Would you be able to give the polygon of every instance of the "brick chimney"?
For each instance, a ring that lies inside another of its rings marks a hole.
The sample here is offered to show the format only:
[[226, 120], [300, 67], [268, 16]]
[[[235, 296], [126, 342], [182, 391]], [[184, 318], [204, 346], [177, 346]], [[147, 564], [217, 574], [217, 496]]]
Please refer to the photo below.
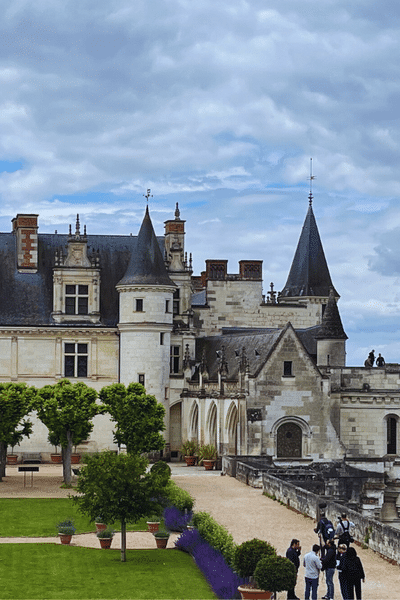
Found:
[[13, 232], [16, 236], [17, 244], [17, 267], [20, 272], [36, 272], [38, 267], [38, 215], [32, 214], [17, 214], [17, 216], [12, 220]]

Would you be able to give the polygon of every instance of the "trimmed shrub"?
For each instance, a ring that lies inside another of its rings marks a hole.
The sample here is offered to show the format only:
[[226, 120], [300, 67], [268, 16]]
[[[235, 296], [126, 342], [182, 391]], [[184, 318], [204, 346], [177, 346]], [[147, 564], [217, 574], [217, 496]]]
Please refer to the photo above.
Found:
[[228, 532], [226, 528], [217, 523], [209, 513], [205, 512], [199, 512], [194, 514], [192, 521], [194, 525], [198, 530], [202, 538], [222, 554], [225, 560], [229, 565], [233, 566], [233, 561], [235, 546], [232, 535]]
[[[245, 577], [253, 577], [257, 564], [262, 558], [267, 557], [276, 556], [276, 551], [274, 547], [266, 541], [255, 538], [244, 542], [235, 548], [233, 563], [235, 569], [240, 576]], [[276, 590], [267, 590], [271, 592]]]
[[184, 513], [174, 506], [170, 506], [165, 508], [163, 514], [165, 526], [168, 530], [173, 531], [183, 532], [186, 528], [187, 525], [191, 520], [193, 516], [192, 510]]
[[176, 547], [191, 554], [200, 570], [202, 571], [210, 586], [218, 598], [223, 599], [228, 599], [241, 598], [237, 588], [248, 581], [239, 577], [227, 563], [221, 553], [205, 541], [200, 535], [197, 529], [193, 530], [185, 531], [175, 543]]
[[194, 499], [189, 493], [177, 486], [171, 479], [166, 486], [166, 494], [165, 499], [164, 506], [174, 506], [184, 514], [185, 510], [190, 511], [193, 509], [194, 503]]
[[254, 578], [259, 588], [271, 592], [276, 592], [293, 589], [296, 583], [297, 574], [294, 564], [287, 558], [280, 556], [264, 556], [257, 564], [254, 573]]

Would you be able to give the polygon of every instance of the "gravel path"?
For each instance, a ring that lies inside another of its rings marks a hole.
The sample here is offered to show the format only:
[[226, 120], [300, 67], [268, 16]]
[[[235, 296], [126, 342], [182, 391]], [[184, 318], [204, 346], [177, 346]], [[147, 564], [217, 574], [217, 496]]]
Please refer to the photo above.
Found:
[[[298, 514], [262, 495], [261, 490], [249, 487], [228, 476], [221, 476], [220, 472], [206, 472], [203, 468], [172, 464], [173, 478], [177, 484], [192, 494], [195, 499], [195, 510], [208, 512], [231, 532], [237, 543], [256, 537], [267, 540], [274, 545], [279, 553], [284, 555], [291, 539], [295, 537], [301, 540], [302, 556], [319, 540], [313, 531], [315, 524], [313, 520]], [[363, 587], [363, 600], [400, 600], [400, 566], [392, 565], [370, 550], [364, 550], [357, 546], [357, 552], [362, 561], [366, 575], [366, 582]], [[40, 465], [40, 472], [34, 474], [33, 487], [23, 487], [23, 474], [18, 473], [17, 467], [7, 467], [7, 476], [0, 484], [0, 497], [67, 497], [72, 491], [60, 489], [62, 481], [62, 470], [60, 466]], [[154, 547], [154, 540], [152, 535], [146, 532], [128, 532], [128, 548], [140, 548]], [[86, 534], [73, 537], [73, 544], [98, 548], [98, 541], [94, 534]], [[48, 541], [52, 543], [59, 543], [53, 538], [0, 538], [0, 543], [17, 542], [31, 543]], [[304, 597], [304, 570], [301, 565], [296, 590], [298, 596]], [[318, 598], [326, 594], [325, 582], [321, 577]], [[120, 549], [119, 533], [113, 539], [113, 549]], [[335, 598], [340, 599], [338, 581], [335, 575]], [[280, 593], [279, 600], [286, 598], [286, 593]], [[169, 547], [173, 548], [173, 537], [169, 542]]]

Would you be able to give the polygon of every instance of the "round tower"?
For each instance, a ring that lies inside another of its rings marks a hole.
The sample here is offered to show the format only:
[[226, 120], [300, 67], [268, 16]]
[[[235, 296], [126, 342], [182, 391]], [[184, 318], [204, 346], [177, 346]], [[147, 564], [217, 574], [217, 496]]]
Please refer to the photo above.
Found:
[[[155, 234], [147, 207], [140, 231], [125, 274], [116, 287], [119, 294], [119, 306], [120, 310], [118, 327], [120, 332], [120, 382], [126, 385], [132, 382], [138, 382], [144, 385], [148, 394], [152, 394], [167, 408], [167, 393], [169, 382], [170, 338], [173, 320], [173, 294], [176, 287], [168, 275], [160, 247]], [[167, 419], [169, 411], [165, 410]]]

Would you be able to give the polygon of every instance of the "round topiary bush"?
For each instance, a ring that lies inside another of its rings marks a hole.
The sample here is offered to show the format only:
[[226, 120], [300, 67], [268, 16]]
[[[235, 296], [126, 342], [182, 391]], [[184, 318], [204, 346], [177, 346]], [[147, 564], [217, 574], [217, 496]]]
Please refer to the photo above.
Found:
[[241, 544], [235, 548], [234, 559], [233, 561], [235, 570], [242, 577], [252, 577], [259, 561], [264, 557], [272, 557], [276, 556], [276, 551], [274, 547], [266, 541], [255, 538]]
[[258, 562], [254, 571], [254, 578], [258, 587], [263, 590], [271, 592], [277, 592], [292, 589], [295, 587], [297, 575], [295, 566], [288, 558], [276, 555], [274, 556], [265, 556]]

